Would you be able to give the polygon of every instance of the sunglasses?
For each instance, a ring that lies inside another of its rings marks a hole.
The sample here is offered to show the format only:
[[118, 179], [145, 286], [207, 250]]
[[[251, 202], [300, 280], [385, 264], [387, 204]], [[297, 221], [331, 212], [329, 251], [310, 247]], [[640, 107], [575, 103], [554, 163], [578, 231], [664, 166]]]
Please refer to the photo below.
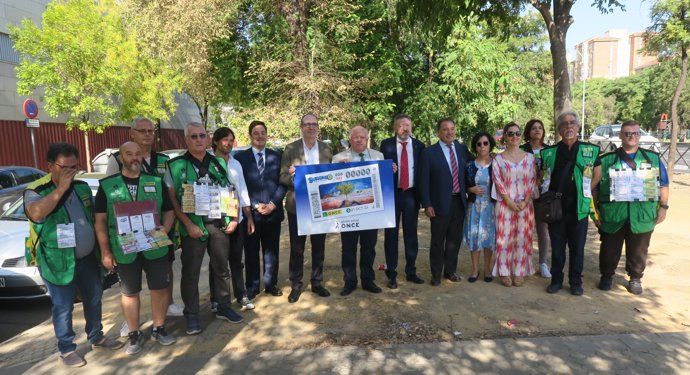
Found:
[[504, 134], [509, 137], [518, 137], [522, 135], [521, 131], [509, 131]]
[[205, 133], [200, 133], [198, 134], [191, 134], [190, 137], [193, 140], [201, 139], [205, 139], [207, 136], [207, 134]]
[[488, 146], [490, 145], [489, 141], [478, 141], [476, 144], [477, 147]]
[[623, 132], [624, 136], [629, 137], [627, 138], [637, 137], [641, 136], [641, 132]]

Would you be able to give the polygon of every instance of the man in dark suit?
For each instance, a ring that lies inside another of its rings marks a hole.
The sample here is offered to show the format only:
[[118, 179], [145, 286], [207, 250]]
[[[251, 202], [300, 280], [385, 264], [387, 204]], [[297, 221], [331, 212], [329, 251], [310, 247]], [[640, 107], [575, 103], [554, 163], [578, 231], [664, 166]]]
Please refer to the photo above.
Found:
[[426, 148], [421, 155], [417, 186], [419, 190], [420, 201], [425, 210], [425, 214], [431, 219], [430, 265], [432, 277], [431, 284], [435, 286], [440, 285], [441, 274], [452, 282], [459, 282], [461, 278], [457, 271], [458, 254], [462, 239], [462, 231], [466, 201], [466, 189], [464, 179], [465, 167], [471, 156], [466, 146], [457, 142], [454, 121], [448, 117], [437, 121], [437, 131], [439, 142]]
[[286, 189], [279, 183], [281, 159], [281, 154], [276, 151], [266, 148], [267, 134], [267, 128], [264, 122], [258, 121], [252, 121], [249, 126], [249, 133], [252, 147], [237, 154], [235, 158], [241, 164], [251, 203], [251, 208], [255, 226], [254, 233], [250, 235], [245, 232], [245, 279], [248, 298], [253, 299], [260, 291], [260, 268], [259, 251], [261, 247], [263, 258], [263, 277], [265, 293], [275, 296], [282, 296], [282, 291], [277, 285], [279, 262], [279, 247], [281, 227], [281, 223], [284, 218], [283, 205]]
[[386, 159], [390, 159], [397, 167], [397, 171], [394, 175], [396, 227], [385, 229], [384, 246], [388, 281], [387, 286], [392, 289], [397, 289], [398, 242], [400, 222], [402, 218], [406, 265], [405, 266], [406, 280], [419, 284], [425, 283], [417, 274], [415, 264], [418, 252], [418, 237], [417, 233], [419, 204], [415, 183], [416, 174], [419, 164], [419, 158], [425, 145], [418, 140], [411, 137], [412, 127], [412, 121], [407, 115], [401, 114], [394, 118], [393, 123], [396, 136], [385, 139], [381, 142], [380, 149]]
[[[282, 156], [280, 174], [280, 183], [285, 186], [287, 190], [285, 203], [288, 214], [290, 241], [289, 277], [292, 285], [292, 289], [288, 297], [290, 303], [297, 302], [302, 292], [303, 283], [302, 281], [303, 275], [304, 253], [307, 235], [298, 236], [294, 183], [295, 165], [330, 164], [333, 155], [328, 145], [318, 140], [319, 126], [317, 117], [312, 114], [307, 114], [302, 117], [300, 124], [302, 138], [287, 145]], [[325, 254], [325, 233], [316, 235], [311, 235], [312, 259], [311, 286], [312, 291], [322, 297], [327, 297], [331, 294], [323, 285], [323, 266]]]

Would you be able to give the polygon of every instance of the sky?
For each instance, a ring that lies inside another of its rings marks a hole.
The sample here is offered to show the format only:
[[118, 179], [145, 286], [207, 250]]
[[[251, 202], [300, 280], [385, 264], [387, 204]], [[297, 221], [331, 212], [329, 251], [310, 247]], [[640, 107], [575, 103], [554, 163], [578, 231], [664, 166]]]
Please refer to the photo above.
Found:
[[577, 0], [571, 10], [571, 15], [575, 21], [569, 28], [567, 36], [567, 50], [571, 57], [574, 53], [574, 46], [579, 43], [589, 38], [596, 36], [602, 36], [608, 29], [627, 29], [629, 33], [644, 31], [651, 23], [649, 16], [649, 10], [652, 4], [652, 0], [623, 0], [626, 9], [625, 12], [616, 7], [613, 12], [607, 14], [603, 14], [595, 7], [591, 6], [592, 0]]

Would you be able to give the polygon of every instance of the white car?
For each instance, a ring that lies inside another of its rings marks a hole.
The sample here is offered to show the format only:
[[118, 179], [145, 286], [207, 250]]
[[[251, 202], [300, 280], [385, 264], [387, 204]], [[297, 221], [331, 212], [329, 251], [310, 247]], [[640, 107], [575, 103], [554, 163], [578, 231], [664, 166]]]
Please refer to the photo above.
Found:
[[[48, 295], [48, 291], [44, 284], [37, 267], [27, 265], [25, 257], [25, 243], [29, 233], [29, 223], [24, 211], [23, 197], [19, 197], [0, 217], [0, 299], [28, 299], [44, 297]], [[87, 182], [91, 188], [94, 197], [99, 185], [98, 178], [77, 177]]]
[[[619, 133], [621, 128], [621, 124], [613, 124], [607, 125], [598, 126], [590, 136], [588, 141], [600, 147], [603, 152], [613, 151], [621, 145], [621, 141], [619, 137]], [[659, 152], [662, 145], [662, 142], [657, 138], [651, 135], [641, 128], [640, 130], [642, 134], [640, 140], [640, 147]]]

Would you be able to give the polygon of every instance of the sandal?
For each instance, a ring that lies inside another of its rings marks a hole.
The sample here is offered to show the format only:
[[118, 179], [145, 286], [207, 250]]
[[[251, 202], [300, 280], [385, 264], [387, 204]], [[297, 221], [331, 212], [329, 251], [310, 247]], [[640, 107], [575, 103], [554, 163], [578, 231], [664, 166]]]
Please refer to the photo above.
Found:
[[512, 286], [512, 282], [510, 277], [506, 276], [502, 276], [501, 278], [500, 276], [501, 282], [504, 286], [508, 287]]
[[524, 283], [524, 278], [522, 277], [514, 277], [513, 281], [513, 285], [517, 287], [519, 287], [523, 285]]

